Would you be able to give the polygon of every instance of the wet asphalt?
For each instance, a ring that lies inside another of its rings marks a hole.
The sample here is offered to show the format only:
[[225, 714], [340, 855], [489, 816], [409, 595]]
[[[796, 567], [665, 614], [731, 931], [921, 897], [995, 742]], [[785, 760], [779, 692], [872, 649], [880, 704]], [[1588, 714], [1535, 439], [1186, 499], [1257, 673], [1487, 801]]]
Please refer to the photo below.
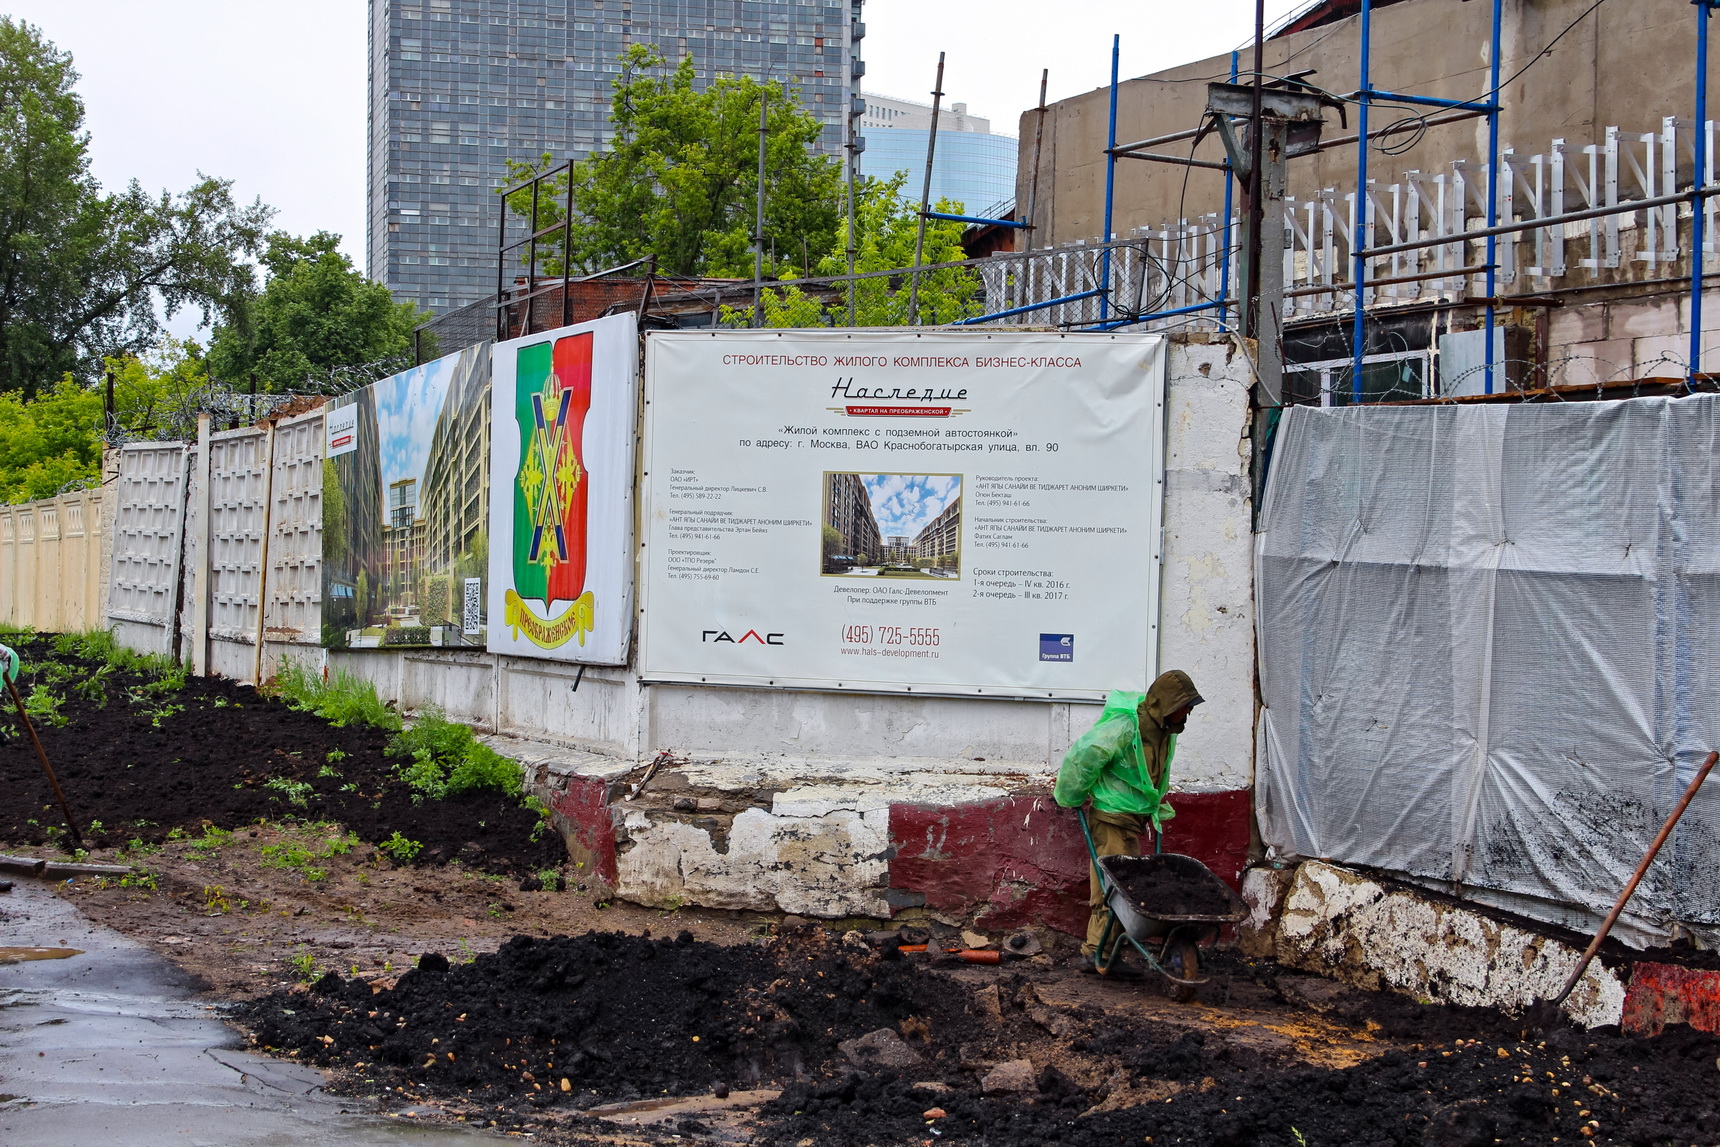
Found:
[[39, 882], [23, 879], [0, 898], [0, 958], [13, 948], [73, 948], [80, 952], [69, 957], [0, 962], [0, 1143], [8, 1147], [298, 1147], [396, 1145], [415, 1147], [478, 1147], [496, 1136], [416, 1125], [410, 1118], [372, 1114], [322, 1091], [323, 1075], [310, 1067], [250, 1054], [212, 1006], [197, 1002], [186, 976], [153, 952], [113, 931], [92, 923]]

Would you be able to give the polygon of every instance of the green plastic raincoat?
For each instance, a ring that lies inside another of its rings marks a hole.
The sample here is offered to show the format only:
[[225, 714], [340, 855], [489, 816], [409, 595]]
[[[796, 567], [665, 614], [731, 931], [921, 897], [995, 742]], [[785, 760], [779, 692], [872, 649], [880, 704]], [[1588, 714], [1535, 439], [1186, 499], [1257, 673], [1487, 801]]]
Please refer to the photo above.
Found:
[[1148, 817], [1156, 832], [1175, 812], [1165, 800], [1177, 735], [1165, 728], [1165, 718], [1182, 707], [1202, 700], [1188, 673], [1175, 669], [1159, 676], [1148, 692], [1112, 691], [1096, 725], [1069, 747], [1059, 770], [1054, 791], [1058, 805], [1075, 809], [1090, 800], [1096, 812]]

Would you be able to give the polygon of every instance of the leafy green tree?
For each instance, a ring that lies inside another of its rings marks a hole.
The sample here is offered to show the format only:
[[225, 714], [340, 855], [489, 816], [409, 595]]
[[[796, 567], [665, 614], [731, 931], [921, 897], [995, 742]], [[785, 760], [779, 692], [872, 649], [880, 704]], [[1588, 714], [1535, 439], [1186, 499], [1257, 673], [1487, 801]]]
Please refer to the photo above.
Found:
[[262, 259], [268, 279], [261, 293], [249, 293], [234, 307], [229, 321], [217, 325], [208, 360], [213, 376], [232, 386], [256, 376], [260, 391], [283, 392], [301, 389], [307, 379], [318, 380], [341, 368], [383, 363], [405, 367], [413, 332], [421, 317], [413, 304], [395, 302], [386, 286], [366, 279], [338, 249], [340, 237], [325, 231], [302, 239], [281, 232], [270, 236]]
[[92, 381], [104, 356], [140, 351], [157, 341], [161, 319], [188, 307], [201, 309], [205, 319], [228, 309], [253, 280], [249, 259], [259, 251], [271, 211], [258, 202], [242, 207], [232, 198], [230, 182], [203, 176], [186, 193], [150, 195], [134, 181], [125, 191], [106, 195], [90, 173], [83, 104], [73, 89], [77, 77], [70, 58], [25, 22], [0, 15], [0, 390], [33, 396], [69, 373]]
[[114, 429], [129, 437], [152, 439], [187, 438], [196, 435], [197, 413], [211, 387], [202, 350], [194, 340], [179, 340], [169, 336], [145, 354], [106, 359], [106, 367], [114, 382]]
[[29, 403], [16, 393], [0, 393], [0, 500], [15, 503], [53, 496], [69, 483], [93, 477], [99, 473], [101, 442], [98, 432], [102, 416], [102, 397], [84, 389], [68, 377]]
[[[575, 268], [586, 273], [655, 255], [659, 271], [682, 275], [751, 277], [758, 175], [759, 102], [767, 98], [765, 243], [768, 273], [778, 277], [805, 272], [807, 259], [828, 250], [838, 227], [843, 190], [840, 161], [811, 152], [823, 126], [780, 82], [719, 74], [703, 91], [696, 90], [693, 57], [687, 55], [671, 72], [660, 72], [667, 61], [654, 47], [635, 44], [624, 51], [612, 101], [613, 145], [573, 166], [571, 246]], [[563, 223], [568, 177], [559, 175], [540, 190], [535, 227], [542, 229]], [[547, 154], [537, 164], [510, 162], [510, 176], [520, 181], [554, 166]], [[509, 208], [528, 218], [533, 214], [530, 193], [515, 193]], [[559, 253], [541, 264], [547, 273], [560, 274], [559, 244], [554, 237], [545, 242]]]
[[[840, 298], [829, 304], [795, 286], [765, 289], [761, 296], [765, 327], [854, 326], [888, 327], [908, 324], [911, 287], [909, 274], [860, 279], [855, 284], [854, 322], [849, 324], [846, 284], [836, 284]], [[914, 261], [918, 216], [917, 206], [902, 197], [905, 172], [887, 180], [867, 179], [856, 192], [856, 272], [862, 273], [910, 268]], [[969, 268], [947, 267], [920, 273], [917, 321], [923, 325], [944, 324], [983, 313], [983, 290], [978, 276]], [[921, 265], [961, 261], [967, 257], [960, 243], [965, 224], [928, 219]], [[847, 226], [844, 218], [814, 273], [822, 277], [847, 274]], [[750, 326], [752, 307], [724, 308], [723, 321], [729, 325]], [[960, 214], [963, 205], [945, 198], [933, 206], [939, 212]]]

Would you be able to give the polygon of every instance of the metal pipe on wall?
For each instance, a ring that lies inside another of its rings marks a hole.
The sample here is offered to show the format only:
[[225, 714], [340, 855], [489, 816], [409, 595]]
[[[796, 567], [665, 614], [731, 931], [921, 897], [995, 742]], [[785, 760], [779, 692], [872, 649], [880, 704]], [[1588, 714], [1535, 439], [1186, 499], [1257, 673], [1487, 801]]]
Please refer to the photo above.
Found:
[[[1227, 158], [1225, 164], [1222, 241], [1218, 319], [1221, 325], [1227, 325], [1228, 318], [1233, 232], [1232, 221], [1234, 182], [1233, 173]], [[1234, 85], [1238, 76], [1239, 52], [1233, 50], [1231, 57], [1229, 80]]]
[[[1107, 142], [1103, 240], [1107, 245], [1113, 240], [1114, 179], [1116, 164], [1116, 138], [1120, 48], [1120, 34], [1114, 34], [1111, 67]], [[1100, 284], [1102, 292], [1099, 303], [1101, 322], [1109, 318], [1109, 296], [1111, 284], [1111, 252], [1108, 245], [1101, 254]]]
[[[1486, 228], [1498, 226], [1499, 184], [1498, 180], [1500, 111], [1499, 98], [1501, 59], [1502, 0], [1492, 0], [1488, 103], [1492, 107], [1487, 116], [1488, 124], [1489, 152], [1487, 171], [1487, 197]], [[1486, 240], [1485, 315], [1484, 394], [1495, 393], [1495, 342], [1496, 310], [1493, 300], [1496, 295], [1497, 255], [1497, 236], [1489, 235]]]
[[[1709, 156], [1707, 126], [1708, 37], [1711, 0], [1697, 0], [1697, 43], [1695, 117], [1695, 155], [1693, 185], [1698, 189], [1704, 189], [1708, 181]], [[1702, 336], [1704, 263], [1706, 240], [1705, 203], [1699, 198], [1693, 198], [1690, 290], [1691, 296], [1688, 374], [1693, 381], [1702, 370]]]
[[1357, 96], [1358, 117], [1357, 184], [1351, 234], [1355, 296], [1352, 337], [1352, 402], [1361, 403], [1363, 396], [1363, 360], [1365, 349], [1366, 242], [1361, 241], [1367, 225], [1368, 144], [1371, 78], [1371, 0], [1360, 0], [1359, 90]]

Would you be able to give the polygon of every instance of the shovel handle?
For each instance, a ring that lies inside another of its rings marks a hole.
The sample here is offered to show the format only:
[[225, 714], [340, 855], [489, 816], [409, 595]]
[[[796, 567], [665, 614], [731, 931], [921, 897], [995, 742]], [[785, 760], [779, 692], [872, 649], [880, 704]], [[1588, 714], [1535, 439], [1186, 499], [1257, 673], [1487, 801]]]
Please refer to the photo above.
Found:
[[1711, 751], [1643, 857], [1632, 876], [1561, 990], [1551, 1003], [1556, 1006], [1564, 1002], [1588, 967], [1660, 850], [1704, 781], [1720, 759], [1720, 751]]
[[62, 811], [74, 846], [81, 849], [83, 846], [81, 836], [68, 804], [36, 731], [28, 716], [24, 703], [17, 688], [14, 677], [6, 676], [5, 682], [17, 711], [19, 719], [27, 733]]

